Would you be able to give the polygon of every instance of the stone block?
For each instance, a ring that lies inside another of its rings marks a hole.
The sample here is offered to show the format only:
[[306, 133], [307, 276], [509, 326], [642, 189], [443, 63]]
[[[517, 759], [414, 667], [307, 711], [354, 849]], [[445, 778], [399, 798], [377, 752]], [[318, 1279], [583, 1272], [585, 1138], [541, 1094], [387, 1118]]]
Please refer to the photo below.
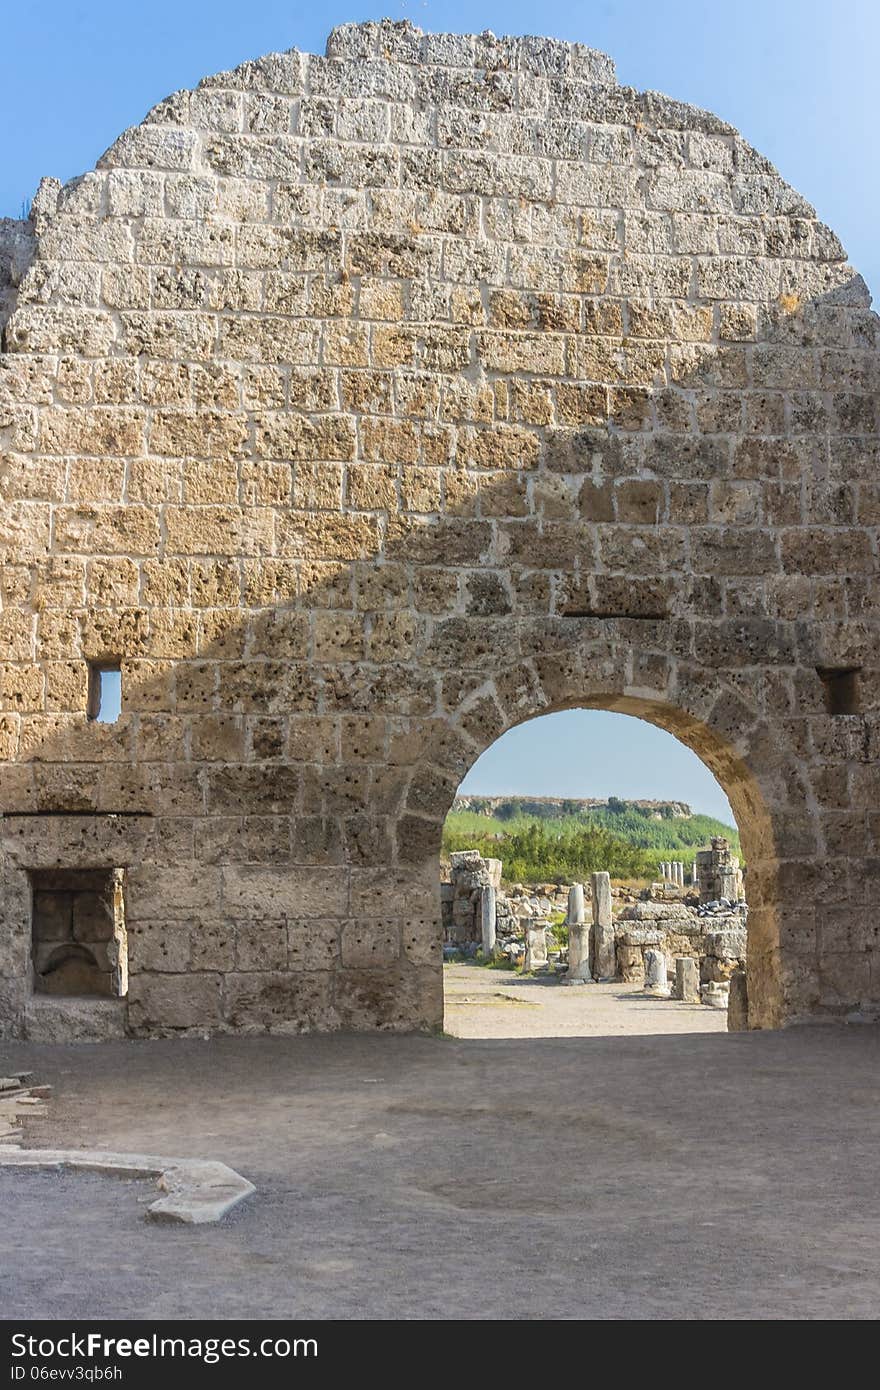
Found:
[[441, 970], [436, 965], [428, 967], [401, 967], [379, 971], [347, 969], [336, 972], [333, 978], [333, 994], [336, 1016], [341, 1027], [356, 1030], [410, 1031], [414, 1029], [434, 1029], [442, 1026], [443, 1007]]
[[102, 892], [81, 891], [73, 894], [73, 936], [78, 942], [106, 942], [113, 938], [115, 927], [115, 917], [112, 891], [109, 886]]
[[400, 953], [400, 932], [399, 927], [382, 923], [350, 922], [343, 927], [341, 939], [342, 968], [367, 969], [379, 969], [388, 967], [398, 960]]
[[616, 948], [616, 962], [617, 972], [623, 982], [644, 984], [644, 957], [641, 947], [628, 945], [621, 941]]
[[257, 971], [227, 975], [225, 984], [224, 1023], [237, 1032], [265, 1032], [294, 1034], [335, 1027], [335, 1019], [331, 996], [331, 975], [325, 971], [317, 972]]
[[288, 928], [285, 922], [260, 921], [247, 923], [237, 923], [235, 930], [235, 951], [236, 967], [239, 972], [285, 970], [288, 964]]
[[195, 1033], [216, 1031], [221, 1022], [221, 975], [212, 973], [162, 974], [151, 973], [132, 973], [129, 985], [129, 1022], [133, 1033], [140, 1036], [152, 1034], [161, 1036], [181, 1031]]
[[176, 922], [145, 922], [130, 925], [127, 932], [129, 966], [132, 972], [165, 972], [178, 973], [186, 971], [192, 966], [198, 968], [191, 959], [190, 932], [187, 924]]
[[692, 957], [678, 957], [675, 962], [675, 979], [673, 987], [673, 996], [680, 1001], [688, 1003], [700, 1003], [700, 977], [699, 962]]
[[747, 1031], [749, 1027], [747, 980], [745, 968], [737, 968], [731, 976], [729, 983], [727, 1027], [729, 1031]]
[[548, 964], [546, 936], [547, 923], [527, 920], [525, 927], [525, 951], [523, 963], [523, 973], [530, 973], [546, 969]]
[[73, 1042], [85, 1042], [92, 1043], [123, 1039], [126, 1035], [127, 1002], [122, 999], [99, 999], [55, 998], [37, 995], [27, 1003], [23, 1021], [23, 1036], [35, 1043], [63, 1044]]
[[282, 918], [299, 919], [313, 917], [322, 919], [348, 916], [348, 875], [329, 869], [311, 869], [293, 866], [283, 870], [258, 866], [235, 866], [222, 869], [221, 875], [223, 908], [231, 917]]
[[36, 890], [34, 894], [33, 913], [33, 935], [35, 942], [57, 942], [71, 939], [73, 932], [73, 924], [74, 898], [72, 893], [61, 891], [44, 891]]

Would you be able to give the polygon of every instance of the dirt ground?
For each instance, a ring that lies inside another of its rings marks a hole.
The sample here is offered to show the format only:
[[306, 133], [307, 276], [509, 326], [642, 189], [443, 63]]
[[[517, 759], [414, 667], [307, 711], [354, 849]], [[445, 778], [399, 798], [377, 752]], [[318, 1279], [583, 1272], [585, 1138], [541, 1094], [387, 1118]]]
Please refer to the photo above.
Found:
[[[561, 1005], [597, 1017], [616, 993], [641, 1032], [536, 1039], [363, 1036], [182, 1040], [62, 1046], [2, 1045], [0, 1073], [30, 1067], [55, 1089], [47, 1121], [33, 1125], [27, 1143], [118, 1148], [223, 1159], [257, 1184], [257, 1192], [218, 1227], [157, 1227], [142, 1219], [153, 1186], [85, 1175], [0, 1173], [0, 1307], [5, 1318], [234, 1318], [622, 1319], [875, 1318], [880, 1314], [880, 1028], [793, 1028], [781, 1033], [651, 1032], [676, 1015], [675, 1005], [636, 1001], [615, 986], [597, 986], [596, 1001]], [[480, 1019], [534, 1011], [512, 1004], [473, 1008]]]
[[512, 1038], [630, 1036], [727, 1032], [727, 1011], [650, 996], [638, 985], [623, 984], [564, 986], [552, 975], [521, 976], [518, 972], [469, 964], [448, 964], [444, 965], [445, 1031], [458, 1038]]

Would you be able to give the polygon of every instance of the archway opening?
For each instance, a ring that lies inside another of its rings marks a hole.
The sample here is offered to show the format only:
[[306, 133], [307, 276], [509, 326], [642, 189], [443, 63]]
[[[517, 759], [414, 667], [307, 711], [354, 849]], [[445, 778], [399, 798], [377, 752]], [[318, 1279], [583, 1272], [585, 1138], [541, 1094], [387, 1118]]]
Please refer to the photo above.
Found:
[[463, 780], [444, 824], [440, 883], [443, 953], [445, 1031], [459, 1037], [522, 1037], [713, 1032], [747, 1028], [748, 876], [736, 815], [719, 777], [699, 755], [656, 718], [599, 708], [574, 708], [537, 716], [506, 731], [480, 755]]

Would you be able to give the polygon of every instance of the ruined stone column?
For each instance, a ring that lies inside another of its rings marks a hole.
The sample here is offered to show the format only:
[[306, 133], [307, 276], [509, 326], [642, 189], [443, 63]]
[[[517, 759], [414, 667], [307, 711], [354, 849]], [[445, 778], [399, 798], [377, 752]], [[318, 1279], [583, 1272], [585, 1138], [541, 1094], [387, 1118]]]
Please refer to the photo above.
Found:
[[489, 958], [493, 955], [496, 941], [496, 889], [491, 885], [483, 888], [481, 895], [481, 940], [483, 957]]
[[675, 998], [688, 1003], [701, 1003], [699, 962], [691, 957], [677, 957], [675, 964], [675, 981], [673, 992]]
[[567, 921], [569, 926], [583, 923], [585, 919], [585, 905], [583, 884], [576, 883], [571, 885], [568, 896], [568, 902]]
[[592, 912], [593, 920], [590, 943], [592, 976], [597, 979], [613, 979], [616, 974], [616, 964], [612, 915], [612, 906], [610, 876], [606, 871], [591, 874], [592, 892]]
[[525, 952], [523, 964], [523, 973], [530, 973], [547, 966], [548, 960], [546, 942], [546, 931], [547, 923], [540, 919], [534, 918], [528, 920], [525, 927]]
[[660, 997], [669, 997], [670, 990], [667, 978], [666, 958], [663, 952], [650, 948], [645, 951], [645, 989], [650, 992]]
[[584, 984], [593, 981], [590, 969], [590, 929], [585, 918], [584, 890], [582, 884], [573, 884], [569, 891], [567, 919], [569, 933], [568, 968], [564, 982], [568, 984]]

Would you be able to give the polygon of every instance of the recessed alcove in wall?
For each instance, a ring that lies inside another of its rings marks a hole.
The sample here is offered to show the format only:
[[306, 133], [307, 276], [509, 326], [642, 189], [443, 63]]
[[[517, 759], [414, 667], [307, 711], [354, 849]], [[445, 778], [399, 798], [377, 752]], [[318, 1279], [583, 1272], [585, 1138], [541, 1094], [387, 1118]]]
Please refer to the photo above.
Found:
[[827, 711], [832, 717], [859, 714], [861, 709], [859, 676], [861, 667], [833, 668], [820, 668], [816, 671], [823, 685]]
[[119, 997], [127, 993], [127, 952], [122, 869], [52, 869], [32, 871], [32, 957], [35, 993], [71, 997]]

